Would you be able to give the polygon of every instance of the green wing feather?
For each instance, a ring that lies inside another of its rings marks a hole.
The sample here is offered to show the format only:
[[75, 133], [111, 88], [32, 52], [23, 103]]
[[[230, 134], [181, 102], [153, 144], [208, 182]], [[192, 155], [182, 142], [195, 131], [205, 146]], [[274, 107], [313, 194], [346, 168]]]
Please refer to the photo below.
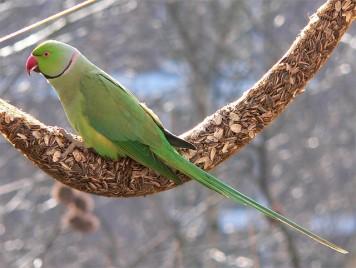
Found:
[[[101, 134], [108, 138], [115, 144], [128, 156], [138, 162], [148, 167], [162, 175], [173, 180], [178, 183], [180, 183], [178, 176], [165, 164], [153, 154], [145, 141], [150, 139], [153, 143], [149, 145], [162, 146], [162, 136], [157, 125], [152, 123], [151, 116], [145, 113], [141, 106], [137, 105], [137, 100], [133, 95], [118, 84], [114, 83], [111, 79], [104, 74], [96, 73], [91, 73], [81, 78], [80, 89], [84, 97], [83, 106], [84, 117], [86, 116], [90, 125]], [[100, 109], [95, 108], [100, 106]]]
[[196, 147], [192, 144], [180, 138], [172, 133], [168, 130], [164, 128], [162, 123], [157, 115], [149, 108], [143, 103], [140, 103], [140, 104], [144, 110], [148, 113], [159, 127], [160, 127], [170, 144], [176, 147], [180, 148], [184, 148], [189, 149], [196, 150]]
[[114, 82], [111, 78], [103, 73], [94, 71], [82, 76], [80, 83], [80, 90], [84, 97], [82, 105], [84, 113], [93, 127], [112, 141], [122, 141], [133, 140], [145, 144], [145, 140], [150, 140], [152, 145], [161, 146], [162, 134], [159, 127], [145, 111], [142, 106], [138, 105], [138, 101], [135, 96], [118, 84]]
[[[92, 127], [116, 144], [130, 157], [135, 160], [170, 178], [177, 179], [171, 176], [173, 173], [169, 167], [176, 169], [205, 186], [233, 200], [254, 208], [266, 215], [283, 223], [321, 243], [341, 253], [347, 253], [347, 251], [309, 231], [283, 216], [270, 209], [263, 206], [252, 199], [239, 192], [215, 177], [196, 166], [177, 153], [175, 149], [169, 144], [163, 132], [160, 122], [139, 104], [138, 100], [130, 93], [104, 73], [98, 72], [93, 72], [86, 75], [81, 81], [81, 91], [85, 98], [84, 105], [84, 111]], [[95, 108], [100, 106], [100, 110]]]

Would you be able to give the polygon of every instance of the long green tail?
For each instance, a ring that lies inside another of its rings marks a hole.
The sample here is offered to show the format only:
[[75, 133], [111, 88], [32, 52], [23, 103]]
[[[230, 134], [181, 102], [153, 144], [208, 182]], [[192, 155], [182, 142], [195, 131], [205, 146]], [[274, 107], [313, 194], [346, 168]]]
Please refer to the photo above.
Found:
[[326, 240], [302, 227], [287, 218], [272, 210], [263, 206], [252, 199], [241, 193], [217, 178], [206, 172], [201, 169], [192, 163], [176, 152], [170, 150], [170, 152], [165, 151], [164, 156], [160, 155], [164, 160], [169, 166], [178, 170], [192, 179], [196, 180], [203, 185], [235, 201], [251, 207], [256, 209], [264, 214], [269, 217], [285, 224], [289, 226], [297, 231], [334, 250], [344, 254], [349, 253], [346, 250]]

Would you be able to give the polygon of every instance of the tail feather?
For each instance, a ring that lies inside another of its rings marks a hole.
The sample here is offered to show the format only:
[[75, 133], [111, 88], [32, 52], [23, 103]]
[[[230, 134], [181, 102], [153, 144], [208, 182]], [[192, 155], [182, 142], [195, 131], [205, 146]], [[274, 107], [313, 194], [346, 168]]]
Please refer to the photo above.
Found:
[[306, 229], [297, 224], [280, 214], [268, 208], [263, 206], [257, 202], [245, 195], [241, 193], [222, 181], [210, 174], [201, 169], [186, 159], [175, 151], [171, 151], [167, 154], [162, 159], [171, 167], [178, 170], [192, 179], [196, 180], [203, 185], [217, 192], [226, 197], [238, 202], [256, 209], [261, 212], [265, 215], [282, 223], [287, 225], [297, 231], [334, 250], [344, 254], [349, 253], [346, 250], [328, 241]]

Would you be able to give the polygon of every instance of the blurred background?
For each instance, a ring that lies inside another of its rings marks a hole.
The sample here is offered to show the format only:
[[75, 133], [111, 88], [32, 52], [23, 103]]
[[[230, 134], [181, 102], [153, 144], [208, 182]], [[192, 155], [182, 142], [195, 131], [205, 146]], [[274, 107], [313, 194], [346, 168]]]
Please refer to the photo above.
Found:
[[[0, 267], [201, 267], [290, 267], [294, 268], [305, 267], [356, 268], [356, 224], [356, 112], [355, 69], [356, 30], [354, 26], [344, 37], [326, 66], [308, 85], [305, 93], [298, 98], [281, 117], [238, 154], [221, 164], [213, 173], [263, 203], [278, 209], [294, 220], [351, 251], [349, 255], [343, 256], [270, 221], [255, 211], [228, 201], [192, 182], [163, 193], [140, 198], [114, 199], [71, 192], [55, 184], [54, 180], [35, 167], [0, 137]], [[264, 74], [285, 52], [311, 16], [325, 0], [176, 0], [104, 0], [26, 35], [0, 45], [0, 96], [49, 125], [56, 125], [70, 129], [56, 95], [42, 77], [35, 75], [29, 77], [25, 74], [24, 65], [27, 57], [36, 44], [46, 39], [54, 39], [70, 43], [100, 67], [115, 77], [157, 113], [167, 127], [177, 134], [185, 132], [218, 108], [238, 98]], [[71, 0], [0, 0], [0, 37], [80, 2]]]

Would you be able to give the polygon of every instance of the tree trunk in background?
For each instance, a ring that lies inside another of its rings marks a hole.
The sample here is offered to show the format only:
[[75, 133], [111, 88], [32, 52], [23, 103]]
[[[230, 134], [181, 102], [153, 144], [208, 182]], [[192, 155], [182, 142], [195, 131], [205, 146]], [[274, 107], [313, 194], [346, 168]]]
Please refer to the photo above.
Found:
[[[258, 150], [260, 162], [260, 169], [258, 181], [261, 191], [265, 196], [271, 207], [277, 210], [279, 202], [273, 197], [273, 193], [271, 191], [271, 187], [270, 176], [272, 167], [269, 162], [269, 154], [267, 144], [269, 137], [278, 133], [278, 129], [274, 128], [268, 128], [261, 135], [261, 142]], [[272, 10], [271, 5], [271, 1], [263, 1], [262, 10], [263, 8], [262, 14], [263, 24], [262, 22], [263, 49], [265, 56], [261, 61], [264, 70], [269, 68], [273, 63], [280, 53], [280, 48], [279, 48], [274, 35], [275, 32], [271, 30], [270, 26], [275, 24], [273, 22], [276, 15]], [[280, 230], [285, 238], [287, 246], [286, 249], [290, 258], [290, 262], [293, 268], [300, 268], [300, 263], [298, 255], [298, 251], [293, 236], [289, 233], [288, 229], [281, 225], [273, 225]], [[271, 221], [267, 217], [267, 221]]]

